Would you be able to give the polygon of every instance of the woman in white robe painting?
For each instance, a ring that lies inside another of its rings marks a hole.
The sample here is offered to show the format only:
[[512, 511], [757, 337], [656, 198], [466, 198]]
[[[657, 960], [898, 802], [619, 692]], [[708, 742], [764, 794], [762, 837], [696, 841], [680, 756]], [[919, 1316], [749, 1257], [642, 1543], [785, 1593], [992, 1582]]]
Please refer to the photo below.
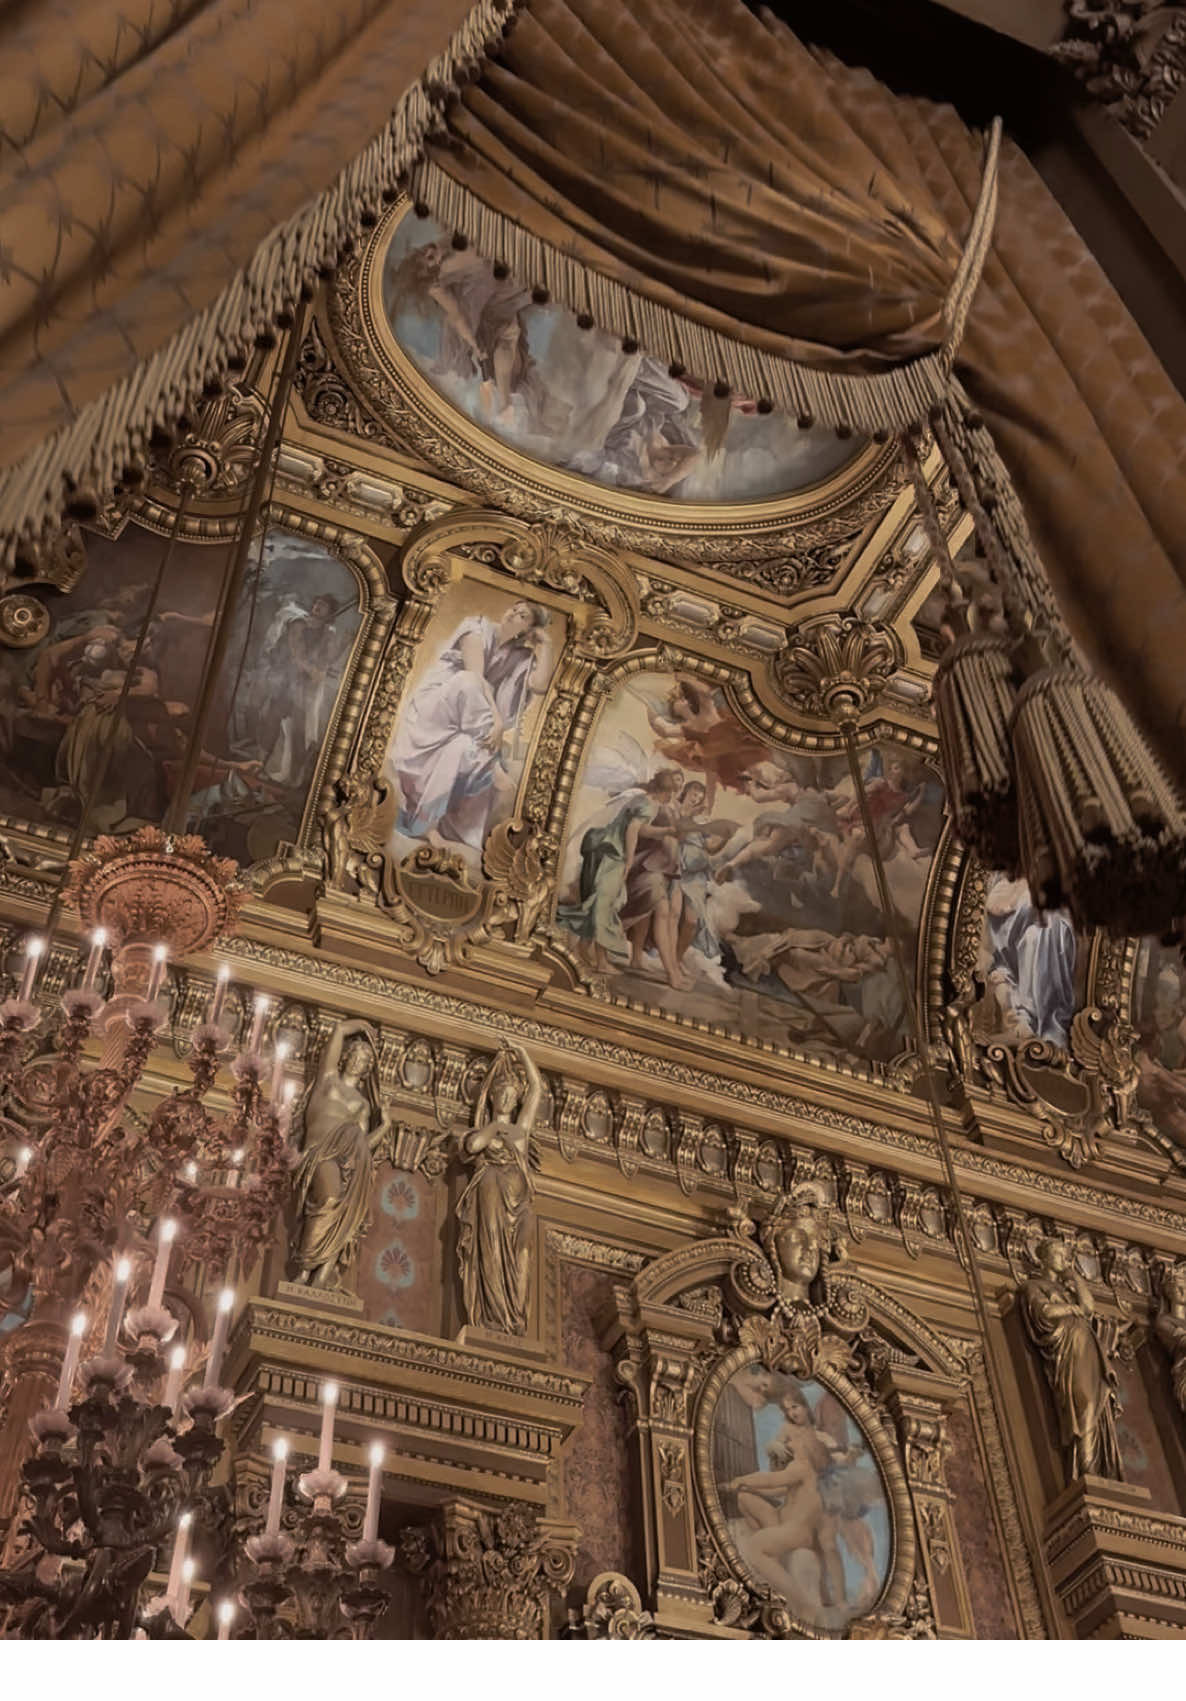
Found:
[[551, 645], [546, 635], [551, 613], [543, 606], [523, 600], [512, 605], [499, 621], [476, 615], [464, 620], [401, 711], [387, 766], [399, 789], [400, 807], [395, 832], [440, 846], [453, 842], [480, 851], [490, 824], [499, 772], [506, 772], [507, 740], [514, 737], [529, 699], [546, 691], [552, 668]]

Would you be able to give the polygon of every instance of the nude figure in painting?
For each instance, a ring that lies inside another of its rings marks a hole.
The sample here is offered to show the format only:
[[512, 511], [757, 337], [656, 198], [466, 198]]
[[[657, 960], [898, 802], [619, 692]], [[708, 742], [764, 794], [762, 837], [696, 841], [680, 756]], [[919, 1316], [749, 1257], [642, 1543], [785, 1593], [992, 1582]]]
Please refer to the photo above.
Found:
[[738, 1477], [728, 1486], [736, 1493], [738, 1508], [750, 1531], [742, 1543], [743, 1553], [779, 1593], [791, 1600], [802, 1595], [802, 1587], [787, 1569], [789, 1560], [803, 1550], [813, 1555], [817, 1564], [820, 1603], [826, 1607], [843, 1606], [846, 1592], [843, 1560], [838, 1545], [836, 1517], [826, 1508], [820, 1482], [834, 1459], [830, 1437], [815, 1428], [809, 1406], [800, 1393], [788, 1389], [779, 1402], [787, 1421], [768, 1450], [772, 1468]]

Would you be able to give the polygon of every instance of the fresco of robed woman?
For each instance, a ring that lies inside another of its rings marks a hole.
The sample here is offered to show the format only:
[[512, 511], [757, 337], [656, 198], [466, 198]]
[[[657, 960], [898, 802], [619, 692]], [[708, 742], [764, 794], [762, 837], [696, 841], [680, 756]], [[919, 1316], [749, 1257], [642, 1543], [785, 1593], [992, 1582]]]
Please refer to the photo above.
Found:
[[713, 1414], [711, 1452], [714, 1481], [727, 1528], [743, 1561], [757, 1578], [785, 1598], [793, 1615], [821, 1629], [838, 1629], [869, 1610], [880, 1596], [888, 1577], [891, 1549], [889, 1508], [883, 1482], [865, 1436], [837, 1396], [820, 1384], [752, 1365], [740, 1368], [725, 1386]]
[[618, 338], [596, 328], [583, 329], [564, 307], [534, 303], [531, 290], [515, 277], [499, 277], [489, 262], [470, 249], [456, 250], [438, 224], [408, 214], [395, 227], [384, 263], [383, 304], [397, 343], [434, 388], [468, 418], [514, 449], [603, 484], [696, 503], [741, 502], [788, 493], [827, 478], [857, 451], [820, 428], [803, 431], [782, 413], [760, 413], [754, 401], [734, 395], [721, 399], [691, 379], [672, 377], [665, 364], [641, 351], [626, 352]]
[[[890, 1059], [905, 1043], [905, 1008], [865, 833], [845, 758], [807, 756], [770, 745], [740, 720], [721, 688], [689, 675], [641, 673], [618, 684], [592, 734], [571, 812], [556, 919], [588, 966], [633, 999], [801, 1048]], [[940, 782], [918, 757], [885, 745], [864, 756], [864, 781], [876, 838], [899, 923], [914, 935], [944, 813]]]
[[995, 871], [987, 876], [986, 910], [977, 970], [985, 990], [972, 1012], [973, 1035], [981, 1041], [1001, 1040], [1013, 1042], [1036, 1038], [1066, 1049], [1073, 1013], [1082, 1004], [1084, 963], [1069, 916], [1064, 911], [1040, 912], [1033, 903], [1026, 882]]
[[[161, 820], [182, 768], [225, 559], [225, 547], [178, 543], [125, 695], [123, 687], [145, 619], [164, 541], [132, 524], [116, 539], [87, 536], [87, 567], [76, 589], [50, 603], [51, 627], [42, 642], [25, 651], [0, 651], [0, 811], [27, 822], [74, 826], [89, 799], [93, 830], [118, 833]], [[273, 529], [252, 564], [233, 621], [223, 674], [217, 683], [191, 800], [190, 823], [220, 852], [245, 863], [262, 860], [298, 833], [310, 784], [360, 625], [359, 588], [350, 570], [320, 543]]]
[[385, 773], [396, 789], [398, 811], [390, 849], [403, 854], [417, 841], [478, 854], [492, 825], [510, 814], [524, 765], [532, 713], [550, 684], [555, 662], [554, 635], [558, 624], [547, 606], [463, 581], [442, 604], [420, 647], [427, 662], [401, 705], [385, 763]]

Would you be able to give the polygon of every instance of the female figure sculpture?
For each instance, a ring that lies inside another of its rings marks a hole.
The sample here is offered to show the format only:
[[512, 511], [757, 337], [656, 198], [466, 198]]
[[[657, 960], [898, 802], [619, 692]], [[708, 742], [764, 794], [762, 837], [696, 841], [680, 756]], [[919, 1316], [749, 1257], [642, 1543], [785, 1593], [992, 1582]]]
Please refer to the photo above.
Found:
[[389, 1132], [389, 1120], [380, 1111], [375, 1084], [377, 1053], [374, 1033], [364, 1021], [338, 1023], [325, 1048], [304, 1115], [304, 1148], [294, 1176], [294, 1197], [299, 1220], [295, 1250], [299, 1281], [321, 1288], [339, 1289], [369, 1218], [375, 1155]]
[[531, 1136], [542, 1096], [542, 1080], [523, 1046], [504, 1044], [488, 1072], [478, 1100], [475, 1127], [462, 1138], [462, 1156], [474, 1161], [474, 1171], [456, 1207], [460, 1228], [458, 1248], [466, 1313], [470, 1325], [514, 1335], [526, 1334], [528, 1309], [530, 1204], [533, 1191]]
[[1092, 1296], [1085, 1282], [1072, 1267], [1069, 1247], [1061, 1239], [1042, 1239], [1036, 1252], [1040, 1272], [1026, 1280], [1021, 1289], [1022, 1310], [1029, 1336], [1041, 1354], [1059, 1418], [1062, 1445], [1066, 1451], [1070, 1480], [1085, 1474], [1124, 1480], [1115, 1424], [1116, 1376], [1097, 1333]]

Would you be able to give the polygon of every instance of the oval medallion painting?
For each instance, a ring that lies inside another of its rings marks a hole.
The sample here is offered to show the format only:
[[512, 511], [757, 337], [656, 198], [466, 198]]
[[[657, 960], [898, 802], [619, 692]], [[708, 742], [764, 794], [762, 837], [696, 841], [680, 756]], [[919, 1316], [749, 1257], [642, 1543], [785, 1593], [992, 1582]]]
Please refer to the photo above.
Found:
[[780, 412], [761, 414], [752, 398], [714, 398], [693, 380], [672, 378], [665, 364], [640, 352], [626, 353], [618, 339], [596, 328], [581, 329], [574, 314], [557, 305], [533, 303], [531, 290], [512, 277], [497, 277], [490, 263], [469, 249], [455, 250], [439, 225], [409, 212], [395, 227], [383, 264], [383, 308], [396, 341], [423, 377], [459, 412], [513, 450], [606, 486], [689, 503], [736, 504], [792, 494], [827, 479], [861, 450], [859, 440], [841, 441], [829, 430], [803, 430]]
[[746, 1364], [724, 1386], [712, 1417], [711, 1460], [720, 1516], [747, 1572], [785, 1599], [794, 1618], [821, 1630], [837, 1631], [868, 1612], [881, 1595], [889, 1574], [892, 1552], [890, 1510], [883, 1481], [866, 1437], [840, 1399], [820, 1383]]

